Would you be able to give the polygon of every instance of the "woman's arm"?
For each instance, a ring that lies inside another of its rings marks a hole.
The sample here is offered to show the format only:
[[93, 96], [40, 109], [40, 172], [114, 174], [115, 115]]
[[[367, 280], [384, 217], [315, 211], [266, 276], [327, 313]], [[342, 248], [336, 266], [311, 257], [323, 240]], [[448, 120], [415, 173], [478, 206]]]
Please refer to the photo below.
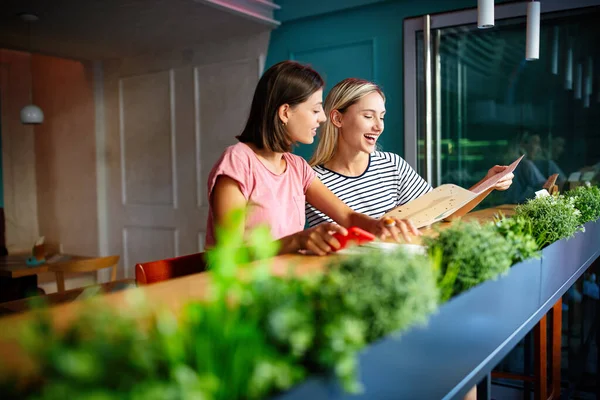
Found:
[[[333, 224], [323, 224], [316, 227], [298, 232], [280, 239], [279, 240], [280, 245], [279, 254], [295, 253], [299, 250], [309, 250], [314, 253], [320, 255], [324, 255], [340, 247], [340, 243], [331, 234], [338, 232], [343, 235], [347, 234], [346, 228]], [[210, 201], [214, 220], [216, 226], [225, 222], [228, 214], [234, 210], [247, 207], [247, 201], [241, 191], [238, 182], [227, 176], [222, 175], [218, 177], [212, 192]], [[239, 234], [244, 235], [244, 227], [242, 224]]]
[[315, 178], [306, 192], [306, 198], [309, 203], [327, 215], [341, 225], [347, 227], [356, 226], [373, 233], [383, 238], [390, 236], [399, 242], [401, 233], [406, 241], [410, 241], [410, 233], [420, 236], [420, 232], [408, 221], [404, 220], [394, 219], [395, 226], [386, 226], [384, 222], [380, 219], [376, 219], [354, 211], [342, 201], [332, 192], [317, 178]]
[[[213, 219], [215, 227], [221, 225], [225, 222], [227, 217], [233, 210], [246, 208], [247, 204], [247, 201], [241, 191], [237, 181], [225, 175], [221, 175], [217, 179], [213, 188], [210, 199], [210, 203], [213, 215]], [[239, 234], [244, 235], [244, 225], [241, 225]]]

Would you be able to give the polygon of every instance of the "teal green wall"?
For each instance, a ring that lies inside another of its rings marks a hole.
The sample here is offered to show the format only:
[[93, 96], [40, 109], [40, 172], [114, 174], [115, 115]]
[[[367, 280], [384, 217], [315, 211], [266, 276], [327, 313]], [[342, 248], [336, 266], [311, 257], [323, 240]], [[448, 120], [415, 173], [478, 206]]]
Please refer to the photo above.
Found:
[[[278, 0], [281, 9], [276, 14], [276, 18], [282, 21], [282, 25], [272, 32], [267, 57], [267, 67], [285, 59], [292, 59], [312, 65], [326, 80], [326, 91], [339, 81], [348, 77], [358, 77], [372, 80], [382, 86], [387, 98], [386, 128], [380, 142], [385, 150], [403, 155], [403, 22], [405, 18], [460, 9], [476, 7], [477, 0], [397, 0], [393, 1], [371, 0]], [[301, 145], [295, 152], [307, 158], [312, 154], [314, 146]]]
[[386, 1], [384, 0], [304, 0], [300, 1], [296, 0], [276, 0], [276, 3], [282, 7], [276, 13], [276, 19], [284, 23], [287, 21], [296, 20], [303, 18], [316, 16], [332, 12], [337, 12], [360, 6]]

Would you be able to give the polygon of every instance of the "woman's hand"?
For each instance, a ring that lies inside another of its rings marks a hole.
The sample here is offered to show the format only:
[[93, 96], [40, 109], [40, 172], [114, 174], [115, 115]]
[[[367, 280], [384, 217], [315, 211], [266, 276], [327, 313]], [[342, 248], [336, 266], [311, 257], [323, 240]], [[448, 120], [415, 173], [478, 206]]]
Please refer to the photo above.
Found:
[[[493, 189], [501, 191], [507, 190], [511, 186], [514, 175], [513, 173], [509, 173], [498, 181], [493, 188]], [[500, 173], [510, 167], [507, 166], [496, 165], [490, 169], [484, 179], [488, 179], [499, 173]]]
[[376, 235], [383, 239], [391, 237], [397, 242], [401, 241], [400, 234], [406, 242], [411, 242], [411, 235], [420, 236], [421, 232], [416, 228], [410, 220], [404, 220], [392, 217], [385, 217], [376, 221]]
[[307, 250], [317, 255], [323, 256], [342, 247], [338, 240], [333, 237], [333, 234], [339, 233], [345, 236], [349, 233], [344, 227], [333, 223], [324, 223], [317, 226], [296, 233], [287, 237], [281, 239], [282, 245], [282, 249], [279, 253], [289, 253], [296, 252], [300, 250]]

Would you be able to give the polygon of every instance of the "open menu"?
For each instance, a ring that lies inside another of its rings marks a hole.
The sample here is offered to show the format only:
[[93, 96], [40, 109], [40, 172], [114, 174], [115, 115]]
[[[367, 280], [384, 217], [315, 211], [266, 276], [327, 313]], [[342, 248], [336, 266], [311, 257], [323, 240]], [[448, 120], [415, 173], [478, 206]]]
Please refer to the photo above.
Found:
[[454, 184], [444, 184], [421, 196], [413, 200], [386, 213], [384, 217], [389, 216], [401, 219], [410, 219], [417, 229], [442, 220], [448, 217], [453, 213], [469, 203], [478, 196], [477, 194]]
[[386, 213], [383, 217], [390, 216], [402, 219], [410, 219], [416, 228], [427, 226], [439, 221], [447, 219], [452, 219], [463, 216], [477, 206], [492, 191], [494, 186], [505, 176], [514, 171], [523, 157], [523, 155], [503, 171], [479, 183], [469, 190], [453, 184], [444, 184], [434, 189], [430, 192], [417, 198]]

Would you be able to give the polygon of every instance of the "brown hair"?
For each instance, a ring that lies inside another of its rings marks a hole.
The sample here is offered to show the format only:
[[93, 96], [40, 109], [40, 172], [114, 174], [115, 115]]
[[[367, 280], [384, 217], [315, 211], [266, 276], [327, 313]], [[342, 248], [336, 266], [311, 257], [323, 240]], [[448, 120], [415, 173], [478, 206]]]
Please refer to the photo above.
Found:
[[265, 149], [276, 152], [291, 152], [292, 143], [291, 139], [278, 115], [278, 110], [282, 105], [287, 104], [292, 107], [305, 101], [314, 93], [324, 86], [324, 81], [316, 71], [309, 67], [293, 61], [284, 61], [274, 65], [267, 70], [260, 79], [255, 90], [248, 119], [242, 132], [237, 138], [240, 142], [253, 144], [260, 149]]

